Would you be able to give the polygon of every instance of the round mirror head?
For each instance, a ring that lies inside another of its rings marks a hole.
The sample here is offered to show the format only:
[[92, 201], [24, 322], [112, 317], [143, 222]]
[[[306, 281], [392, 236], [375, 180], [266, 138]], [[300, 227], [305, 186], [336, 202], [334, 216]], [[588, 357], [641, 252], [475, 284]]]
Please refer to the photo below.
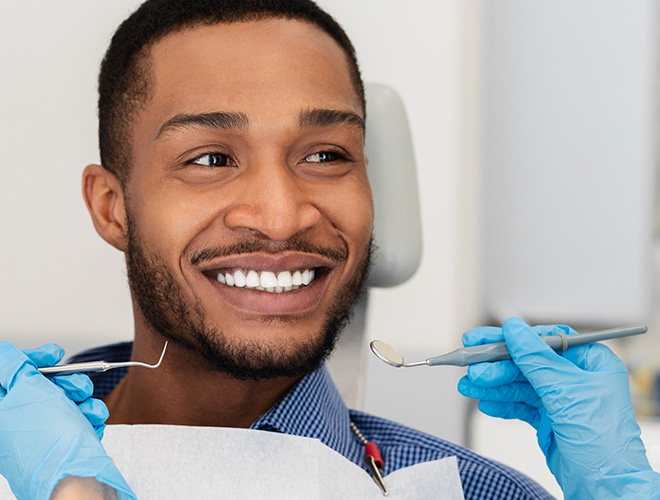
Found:
[[402, 356], [392, 347], [385, 343], [379, 340], [375, 340], [370, 343], [370, 347], [373, 353], [380, 359], [386, 363], [392, 366], [397, 367], [402, 367], [404, 364], [404, 360]]

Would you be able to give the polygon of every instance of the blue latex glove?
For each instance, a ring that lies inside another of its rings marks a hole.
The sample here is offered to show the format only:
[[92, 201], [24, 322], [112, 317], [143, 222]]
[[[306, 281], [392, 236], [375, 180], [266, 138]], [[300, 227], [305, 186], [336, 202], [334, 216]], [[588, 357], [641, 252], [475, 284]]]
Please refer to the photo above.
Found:
[[[94, 387], [88, 376], [78, 373], [60, 375], [49, 377], [51, 381], [61, 388], [69, 399], [76, 403], [79, 409], [83, 413], [94, 429], [99, 438], [102, 439], [106, 420], [109, 416], [107, 408], [102, 401], [92, 398]], [[22, 351], [38, 368], [54, 366], [64, 357], [64, 351], [60, 346], [51, 343], [36, 349], [27, 349]], [[6, 394], [0, 386], [0, 394]]]
[[479, 409], [489, 415], [502, 418], [524, 420], [536, 428], [538, 441], [551, 471], [555, 476], [567, 499], [660, 499], [660, 474], [651, 470], [640, 435], [640, 430], [634, 416], [625, 365], [605, 345], [593, 344], [571, 348], [558, 355], [537, 336], [561, 333], [576, 334], [567, 326], [543, 326], [531, 328], [516, 317], [505, 322], [502, 329], [490, 327], [478, 328], [464, 334], [463, 341], [466, 346], [505, 340], [513, 360], [473, 365], [469, 367], [467, 376], [459, 382], [458, 390], [462, 395], [480, 400]]
[[3, 341], [0, 345], [0, 472], [7, 480], [13, 492], [19, 500], [48, 500], [56, 484], [65, 476], [91, 477], [115, 489], [120, 500], [135, 500], [135, 496], [104, 450], [99, 438], [107, 410], [101, 410], [102, 402], [89, 399], [89, 386], [80, 383], [82, 375], [55, 377], [53, 382], [37, 371], [36, 364], [49, 364], [60, 357], [59, 348], [51, 345], [24, 353], [9, 343]]

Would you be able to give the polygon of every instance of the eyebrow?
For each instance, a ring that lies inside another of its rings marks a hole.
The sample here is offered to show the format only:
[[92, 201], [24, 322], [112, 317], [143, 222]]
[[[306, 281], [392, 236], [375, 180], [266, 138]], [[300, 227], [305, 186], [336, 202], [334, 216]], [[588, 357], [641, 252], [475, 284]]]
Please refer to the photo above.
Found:
[[302, 127], [326, 127], [343, 124], [350, 124], [359, 127], [364, 133], [365, 127], [364, 119], [354, 112], [340, 110], [324, 109], [312, 109], [310, 110], [302, 111], [299, 116], [299, 125]]
[[156, 138], [172, 130], [194, 127], [212, 128], [225, 130], [234, 129], [244, 130], [248, 128], [249, 121], [246, 115], [242, 113], [232, 112], [211, 112], [213, 113], [193, 114], [179, 114], [170, 119], [161, 126], [156, 136]]
[[[195, 127], [212, 128], [226, 130], [235, 129], [244, 130], [248, 128], [249, 124], [248, 118], [245, 114], [237, 112], [213, 112], [198, 114], [178, 114], [167, 121], [161, 126], [156, 135], [156, 139], [165, 133], [174, 130]], [[319, 127], [329, 127], [334, 125], [349, 124], [358, 127], [364, 132], [365, 128], [364, 119], [354, 112], [328, 109], [313, 109], [302, 111], [299, 116], [299, 126], [304, 128]]]

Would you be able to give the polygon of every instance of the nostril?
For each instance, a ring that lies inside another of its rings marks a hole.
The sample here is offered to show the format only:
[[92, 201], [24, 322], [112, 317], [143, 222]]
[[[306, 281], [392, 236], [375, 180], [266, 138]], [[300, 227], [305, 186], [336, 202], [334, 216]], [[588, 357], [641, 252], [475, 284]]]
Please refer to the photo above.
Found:
[[236, 205], [226, 210], [224, 218], [225, 225], [231, 230], [246, 230], [273, 241], [285, 241], [297, 234], [317, 226], [322, 221], [322, 216], [319, 210], [310, 203], [279, 203], [257, 204], [258, 203]]

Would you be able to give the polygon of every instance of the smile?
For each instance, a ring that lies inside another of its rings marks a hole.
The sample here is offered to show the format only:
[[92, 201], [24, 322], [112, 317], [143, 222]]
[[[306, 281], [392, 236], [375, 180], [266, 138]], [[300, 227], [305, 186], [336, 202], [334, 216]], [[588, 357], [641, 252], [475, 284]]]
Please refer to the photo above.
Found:
[[314, 281], [316, 276], [316, 272], [315, 268], [311, 268], [302, 270], [273, 272], [274, 271], [262, 271], [238, 269], [232, 272], [228, 271], [218, 273], [216, 277], [217, 281], [228, 286], [258, 290], [273, 293], [281, 293], [299, 289], [308, 285]]

